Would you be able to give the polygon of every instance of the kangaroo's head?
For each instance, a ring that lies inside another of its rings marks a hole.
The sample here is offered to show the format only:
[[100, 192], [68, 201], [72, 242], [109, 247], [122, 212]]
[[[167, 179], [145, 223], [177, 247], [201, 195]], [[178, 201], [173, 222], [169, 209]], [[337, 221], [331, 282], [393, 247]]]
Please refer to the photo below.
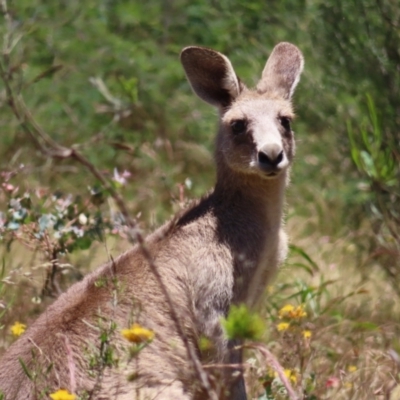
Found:
[[198, 47], [186, 47], [181, 54], [181, 60], [188, 79], [195, 93], [203, 100], [217, 107], [220, 112], [220, 128], [217, 140], [217, 162], [235, 173], [257, 176], [268, 179], [274, 179], [289, 167], [294, 155], [294, 141], [291, 123], [294, 116], [290, 100], [297, 84], [304, 65], [302, 54], [298, 48], [290, 43], [282, 42], [275, 47], [266, 64], [260, 80], [255, 89], [248, 89], [237, 76], [228, 58], [222, 54], [210, 49]]

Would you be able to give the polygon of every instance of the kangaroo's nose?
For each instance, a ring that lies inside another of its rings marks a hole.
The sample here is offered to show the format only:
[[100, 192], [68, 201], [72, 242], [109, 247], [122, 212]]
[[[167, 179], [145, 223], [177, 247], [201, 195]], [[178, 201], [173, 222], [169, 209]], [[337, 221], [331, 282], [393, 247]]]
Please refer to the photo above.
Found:
[[277, 144], [270, 144], [268, 145], [264, 145], [260, 150], [258, 153], [258, 162], [264, 166], [265, 167], [277, 167], [282, 161], [284, 157], [284, 154], [281, 146]]

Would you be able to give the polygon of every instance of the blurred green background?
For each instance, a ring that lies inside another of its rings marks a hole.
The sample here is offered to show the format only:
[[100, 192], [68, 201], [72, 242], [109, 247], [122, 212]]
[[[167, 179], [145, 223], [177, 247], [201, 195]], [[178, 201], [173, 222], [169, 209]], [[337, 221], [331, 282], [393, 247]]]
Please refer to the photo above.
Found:
[[[188, 178], [193, 182], [190, 195], [198, 196], [213, 184], [212, 146], [216, 124], [215, 111], [192, 95], [179, 62], [179, 52], [184, 46], [193, 44], [212, 47], [229, 56], [239, 76], [249, 85], [254, 85], [273, 46], [280, 41], [290, 41], [299, 46], [305, 55], [306, 68], [294, 100], [298, 116], [294, 129], [297, 134], [298, 152], [288, 201], [297, 214], [323, 213], [318, 204], [322, 199], [332, 212], [328, 219], [321, 216], [321, 229], [356, 228], [368, 218], [375, 235], [398, 234], [387, 227], [389, 218], [399, 221], [398, 206], [400, 99], [400, 8], [395, 0], [287, 1], [171, 1], [62, 1], [54, 3], [22, 0], [9, 5], [15, 46], [12, 52], [10, 67], [15, 75], [14, 82], [39, 124], [56, 140], [65, 145], [77, 145], [98, 168], [130, 171], [132, 176], [127, 193], [134, 211], [144, 213], [146, 222], [152, 214], [153, 226], [161, 222], [171, 213], [171, 198], [177, 195], [176, 185]], [[3, 168], [13, 168], [21, 163], [30, 167], [29, 180], [42, 185], [55, 185], [72, 192], [92, 178], [67, 166], [68, 162], [56, 163], [36, 153], [4, 101], [0, 110], [2, 127], [1, 162]], [[1, 27], [4, 35], [8, 25], [4, 23]], [[387, 172], [386, 163], [394, 164]]]

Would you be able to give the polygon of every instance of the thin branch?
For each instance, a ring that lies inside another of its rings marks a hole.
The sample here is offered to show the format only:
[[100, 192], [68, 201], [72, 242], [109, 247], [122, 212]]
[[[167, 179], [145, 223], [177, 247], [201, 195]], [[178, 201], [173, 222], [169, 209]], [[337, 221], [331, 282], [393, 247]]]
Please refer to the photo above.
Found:
[[244, 368], [242, 367], [246, 364], [208, 364], [203, 366], [204, 369], [235, 369]]
[[272, 353], [268, 350], [266, 346], [261, 344], [248, 344], [243, 347], [258, 350], [264, 356], [271, 365], [278, 375], [281, 381], [285, 387], [290, 400], [300, 400], [299, 396], [295, 392], [288, 378], [285, 374], [283, 368], [279, 362]]

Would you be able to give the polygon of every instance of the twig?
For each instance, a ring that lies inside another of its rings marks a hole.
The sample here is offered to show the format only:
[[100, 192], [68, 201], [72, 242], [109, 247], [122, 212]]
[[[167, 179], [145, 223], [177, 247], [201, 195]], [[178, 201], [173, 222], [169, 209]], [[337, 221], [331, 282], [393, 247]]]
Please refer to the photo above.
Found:
[[204, 369], [236, 369], [243, 368], [244, 364], [240, 364], [236, 363], [237, 364], [208, 364], [203, 366]]
[[289, 396], [290, 400], [300, 400], [299, 396], [296, 394], [284, 372], [284, 369], [272, 353], [267, 349], [265, 345], [259, 344], [248, 344], [243, 347], [257, 350], [263, 354], [266, 358], [268, 362], [272, 365], [273, 369], [278, 373], [279, 378], [285, 387]]

